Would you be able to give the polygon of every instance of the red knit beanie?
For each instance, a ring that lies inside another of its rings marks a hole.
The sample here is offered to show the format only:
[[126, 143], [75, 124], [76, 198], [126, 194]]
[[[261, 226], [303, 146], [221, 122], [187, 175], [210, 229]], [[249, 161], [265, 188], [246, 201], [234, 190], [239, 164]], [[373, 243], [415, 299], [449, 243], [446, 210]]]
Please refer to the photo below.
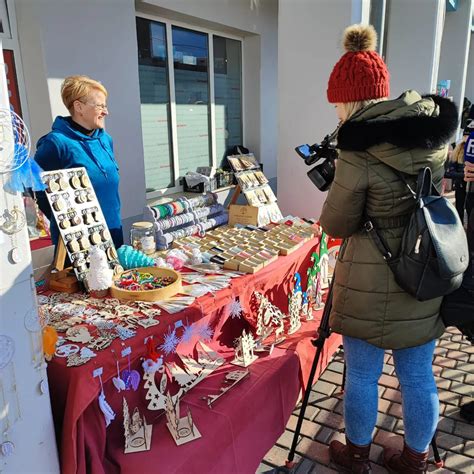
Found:
[[346, 52], [335, 65], [329, 79], [327, 92], [328, 102], [333, 103], [342, 103], [389, 97], [389, 74], [385, 63], [375, 50], [377, 42], [377, 34], [373, 26], [356, 24], [345, 29], [343, 42]]

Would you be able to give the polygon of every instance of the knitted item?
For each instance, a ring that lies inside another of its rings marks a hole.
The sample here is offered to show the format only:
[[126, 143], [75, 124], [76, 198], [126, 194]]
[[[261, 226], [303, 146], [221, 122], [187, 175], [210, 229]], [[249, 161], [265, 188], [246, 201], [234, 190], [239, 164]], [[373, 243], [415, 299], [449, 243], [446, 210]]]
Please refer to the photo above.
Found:
[[372, 25], [352, 25], [345, 29], [343, 42], [346, 52], [335, 65], [329, 79], [327, 92], [328, 102], [333, 103], [342, 103], [389, 97], [389, 74], [385, 63], [375, 50], [377, 41], [377, 34]]
[[131, 246], [123, 245], [117, 251], [119, 261], [122, 267], [127, 270], [132, 268], [147, 267], [156, 265], [154, 259], [137, 250], [133, 249]]

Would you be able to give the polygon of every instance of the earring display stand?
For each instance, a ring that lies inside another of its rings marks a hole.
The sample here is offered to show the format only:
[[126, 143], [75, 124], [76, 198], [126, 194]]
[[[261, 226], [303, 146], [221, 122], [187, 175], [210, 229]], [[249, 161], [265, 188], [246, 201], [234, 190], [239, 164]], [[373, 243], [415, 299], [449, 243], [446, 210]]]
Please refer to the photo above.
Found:
[[[50, 282], [50, 289], [71, 293], [79, 290], [80, 286], [79, 282], [85, 282], [89, 269], [89, 250], [93, 244], [103, 249], [107, 256], [109, 267], [113, 269], [121, 269], [110, 233], [99, 203], [85, 168], [81, 167], [68, 169], [43, 172], [42, 179], [47, 186], [46, 195], [52, 210], [52, 214], [57, 224], [60, 235], [56, 251]], [[71, 261], [72, 268], [65, 269], [66, 257]]]
[[[238, 183], [231, 198], [229, 205], [229, 224], [232, 225], [236, 223], [246, 225], [254, 225], [261, 226], [269, 224], [271, 222], [278, 222], [284, 218], [277, 204], [277, 199], [272, 190], [266, 177], [262, 171], [260, 165], [253, 154], [239, 155], [228, 156], [227, 159], [233, 170]], [[238, 198], [240, 194], [244, 195], [248, 204], [244, 206], [240, 206], [236, 204]]]

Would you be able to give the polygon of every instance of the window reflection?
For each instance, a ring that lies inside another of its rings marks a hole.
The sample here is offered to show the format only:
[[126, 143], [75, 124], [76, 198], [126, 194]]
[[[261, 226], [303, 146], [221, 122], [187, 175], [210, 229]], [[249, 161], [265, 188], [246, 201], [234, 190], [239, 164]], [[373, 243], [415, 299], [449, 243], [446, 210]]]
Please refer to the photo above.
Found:
[[167, 60], [166, 29], [165, 24], [137, 17], [137, 33], [142, 129], [144, 148], [147, 192], [174, 186], [175, 179], [173, 169], [173, 165], [170, 130], [170, 105]]
[[241, 78], [242, 73], [241, 54], [241, 42], [239, 41], [217, 36], [213, 36], [214, 62], [214, 89], [215, 93], [216, 145], [217, 161], [219, 164], [225, 155], [226, 150], [237, 145], [242, 145], [242, 101]]
[[208, 68], [208, 35], [178, 27], [172, 27], [175, 88], [178, 150], [180, 177], [190, 171], [195, 171], [198, 166], [207, 166], [211, 165], [210, 140], [209, 85]]

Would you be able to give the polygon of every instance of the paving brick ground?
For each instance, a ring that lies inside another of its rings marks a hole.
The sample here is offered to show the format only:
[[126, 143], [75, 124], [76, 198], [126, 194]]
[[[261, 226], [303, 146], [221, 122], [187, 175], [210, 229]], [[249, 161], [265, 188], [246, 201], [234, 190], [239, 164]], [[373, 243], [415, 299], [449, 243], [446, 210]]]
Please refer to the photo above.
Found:
[[[464, 341], [460, 333], [454, 329], [449, 329], [440, 340], [436, 349], [434, 367], [440, 398], [440, 418], [438, 428], [438, 446], [446, 467], [439, 469], [430, 464], [430, 472], [445, 473], [449, 472], [474, 474], [474, 424], [468, 424], [459, 415], [459, 405], [474, 399], [474, 346]], [[297, 446], [297, 466], [294, 470], [295, 474], [338, 473], [337, 468], [329, 463], [328, 443], [333, 439], [344, 439], [344, 427], [342, 415], [342, 400], [340, 395], [343, 366], [343, 353], [340, 349], [312, 389], [309, 406], [306, 412], [300, 439]], [[371, 456], [374, 474], [387, 472], [382, 466], [382, 445], [402, 446], [403, 424], [401, 417], [400, 393], [391, 355], [387, 352], [382, 376], [379, 385], [379, 413]], [[299, 407], [296, 408], [287, 425], [286, 430], [267, 454], [258, 469], [256, 473], [277, 473], [279, 467], [284, 465], [293, 438]]]

